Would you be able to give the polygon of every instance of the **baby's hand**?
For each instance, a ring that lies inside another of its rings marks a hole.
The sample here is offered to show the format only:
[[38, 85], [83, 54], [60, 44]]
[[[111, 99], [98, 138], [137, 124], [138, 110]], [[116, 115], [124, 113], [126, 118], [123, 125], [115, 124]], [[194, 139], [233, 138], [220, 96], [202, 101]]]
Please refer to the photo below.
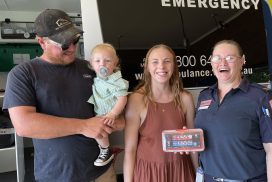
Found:
[[111, 126], [112, 126], [116, 123], [115, 122], [116, 115], [110, 112], [111, 113], [106, 114], [104, 117], [104, 124]]

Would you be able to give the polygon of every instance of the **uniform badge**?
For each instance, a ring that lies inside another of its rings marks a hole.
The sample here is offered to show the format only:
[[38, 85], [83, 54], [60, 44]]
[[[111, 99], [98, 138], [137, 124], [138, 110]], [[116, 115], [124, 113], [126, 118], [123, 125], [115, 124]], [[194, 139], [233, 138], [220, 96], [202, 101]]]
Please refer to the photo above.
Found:
[[205, 100], [200, 102], [200, 106], [199, 106], [198, 110], [208, 109], [212, 101], [211, 99], [209, 100]]

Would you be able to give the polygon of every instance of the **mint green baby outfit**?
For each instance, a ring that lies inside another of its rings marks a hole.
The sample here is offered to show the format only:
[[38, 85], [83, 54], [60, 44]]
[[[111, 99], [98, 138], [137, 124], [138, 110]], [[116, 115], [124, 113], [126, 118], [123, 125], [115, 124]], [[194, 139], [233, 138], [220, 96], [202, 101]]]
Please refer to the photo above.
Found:
[[123, 79], [120, 71], [118, 71], [114, 73], [105, 78], [97, 77], [94, 78], [94, 83], [92, 87], [93, 93], [93, 95], [89, 98], [88, 102], [92, 104], [94, 104], [94, 110], [98, 116], [100, 116], [106, 114], [111, 111], [111, 110], [114, 106], [116, 104], [117, 98], [118, 97], [123, 96], [127, 96], [128, 94], [128, 90], [129, 84], [127, 80]]

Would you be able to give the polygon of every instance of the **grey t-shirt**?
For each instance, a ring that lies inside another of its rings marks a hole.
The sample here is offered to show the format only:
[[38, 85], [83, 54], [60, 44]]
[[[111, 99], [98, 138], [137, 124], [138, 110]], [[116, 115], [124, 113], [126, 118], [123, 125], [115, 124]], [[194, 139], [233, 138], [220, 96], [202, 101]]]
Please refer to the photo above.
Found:
[[[79, 118], [84, 119], [94, 116], [93, 106], [87, 102], [88, 98], [92, 95], [92, 85], [95, 74], [87, 65], [87, 61], [77, 59], [72, 63], [68, 65], [57, 65], [51, 64], [41, 59], [37, 58], [30, 61], [18, 65], [11, 70], [8, 77], [3, 106], [3, 109], [19, 106], [35, 106], [38, 112], [56, 116], [72, 118]], [[93, 162], [99, 154], [99, 150], [95, 140], [79, 135], [72, 135], [70, 136], [52, 139], [33, 139], [35, 154], [34, 165], [35, 175], [35, 179], [39, 181], [62, 182], [87, 182], [97, 177], [107, 170], [108, 166], [102, 167], [94, 167]]]

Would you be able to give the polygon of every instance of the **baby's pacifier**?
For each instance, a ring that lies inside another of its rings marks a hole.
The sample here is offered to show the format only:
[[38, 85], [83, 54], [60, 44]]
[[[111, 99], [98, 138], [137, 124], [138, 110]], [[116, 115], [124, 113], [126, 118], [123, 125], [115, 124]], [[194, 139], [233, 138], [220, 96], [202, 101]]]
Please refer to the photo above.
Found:
[[99, 74], [103, 77], [107, 77], [108, 73], [108, 69], [105, 67], [101, 67], [99, 70]]

